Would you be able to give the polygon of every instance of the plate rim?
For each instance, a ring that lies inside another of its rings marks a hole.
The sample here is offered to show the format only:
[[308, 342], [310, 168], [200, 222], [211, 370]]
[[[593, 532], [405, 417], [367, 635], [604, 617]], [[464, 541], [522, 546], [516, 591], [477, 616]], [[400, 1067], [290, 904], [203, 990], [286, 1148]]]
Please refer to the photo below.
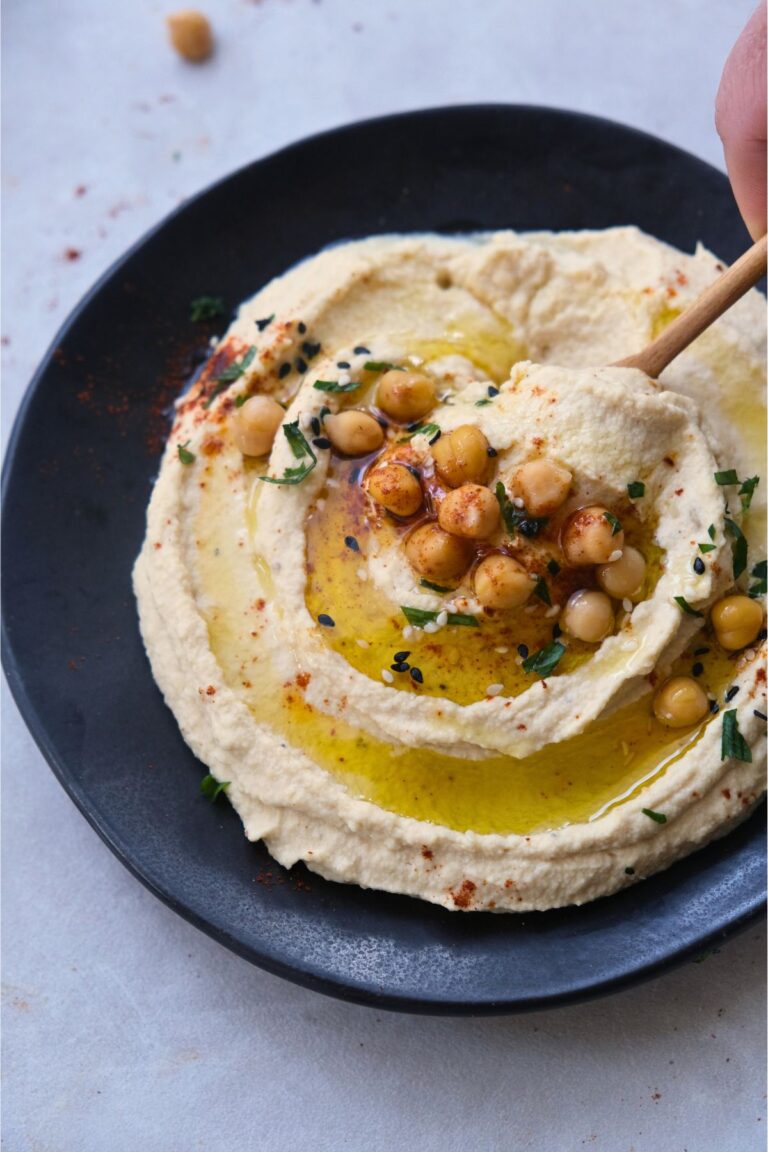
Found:
[[[762, 893], [751, 900], [747, 909], [732, 919], [723, 919], [685, 945], [638, 968], [599, 981], [543, 995], [502, 999], [454, 1000], [436, 995], [415, 996], [375, 991], [371, 983], [332, 976], [312, 963], [283, 962], [269, 950], [247, 945], [188, 905], [133, 860], [128, 848], [71, 775], [52, 743], [27, 693], [16, 652], [9, 637], [5, 612], [0, 627], [0, 656], [12, 698], [34, 742], [66, 794], [122, 865], [168, 908], [237, 955], [276, 976], [322, 994], [364, 1006], [404, 1013], [461, 1017], [517, 1014], [585, 1002], [641, 984], [685, 963], [699, 953], [742, 932], [765, 915], [767, 900]], [[726, 178], [720, 169], [685, 149], [637, 127], [591, 113], [540, 104], [482, 102], [430, 106], [350, 121], [301, 137], [240, 166], [191, 194], [142, 234], [100, 274], [60, 324], [25, 389], [17, 409], [4, 453], [0, 491], [4, 510], [19, 442], [26, 417], [61, 342], [99, 294], [120, 272], [124, 266], [172, 222], [227, 183], [239, 181], [254, 168], [279, 159], [310, 144], [379, 125], [456, 114], [541, 116], [611, 128], [662, 147]]]

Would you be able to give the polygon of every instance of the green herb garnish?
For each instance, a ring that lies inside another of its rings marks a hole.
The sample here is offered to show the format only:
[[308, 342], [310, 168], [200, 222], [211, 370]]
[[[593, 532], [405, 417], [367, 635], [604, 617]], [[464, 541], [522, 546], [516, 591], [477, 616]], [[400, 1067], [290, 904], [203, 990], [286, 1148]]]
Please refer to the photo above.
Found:
[[183, 465], [190, 465], [196, 460], [196, 454], [188, 450], [187, 446], [190, 442], [189, 438], [184, 445], [180, 444], [177, 446], [179, 459]]
[[544, 517], [537, 518], [528, 514], [524, 508], [518, 508], [509, 499], [502, 481], [498, 481], [495, 488], [495, 493], [506, 529], [512, 537], [518, 532], [527, 537], [535, 537], [548, 522], [548, 518]]
[[534, 591], [534, 595], [544, 602], [546, 605], [551, 606], [552, 602], [548, 586], [543, 577], [537, 575]]
[[[260, 476], [259, 479], [265, 482], [276, 484], [295, 485], [303, 481], [317, 464], [317, 458], [299, 428], [298, 420], [292, 423], [282, 426], [284, 434], [296, 458], [305, 462], [294, 468], [286, 468], [282, 477], [276, 477]], [[308, 456], [312, 462], [306, 462]]]
[[742, 481], [738, 494], [741, 498], [742, 511], [747, 511], [750, 507], [752, 499], [755, 489], [758, 485], [760, 480], [759, 476], [754, 476]]
[[729, 470], [717, 471], [714, 474], [714, 478], [717, 485], [724, 486], [733, 485], [739, 483], [737, 473], [735, 469], [727, 469]]
[[716, 545], [709, 543], [699, 543], [698, 546], [699, 550], [704, 554], [708, 553], [715, 550]]
[[408, 434], [403, 439], [407, 441], [418, 435], [425, 435], [428, 439], [429, 444], [435, 443], [442, 433], [440, 427], [433, 423], [426, 423], [428, 424], [419, 425], [410, 428]]
[[564, 655], [566, 651], [565, 645], [556, 640], [526, 658], [522, 664], [524, 671], [536, 673], [543, 678], [551, 673]]
[[748, 546], [747, 540], [738, 524], [730, 518], [725, 518], [725, 525], [726, 531], [732, 538], [731, 546], [732, 554], [734, 580], [738, 578], [745, 570], [747, 566]]
[[709, 536], [712, 541], [714, 541], [716, 534], [716, 530], [714, 524], [711, 524], [707, 530]]
[[257, 351], [256, 346], [251, 346], [240, 361], [231, 363], [217, 378], [217, 382], [224, 383], [230, 383], [238, 379], [246, 370], [249, 367], [256, 355]]
[[214, 802], [222, 792], [226, 790], [231, 781], [218, 782], [212, 774], [208, 774], [201, 779], [200, 790], [201, 792], [209, 801]]
[[550, 574], [554, 577], [559, 573], [561, 569], [559, 563], [554, 559], [550, 559], [547, 563], [547, 568]]
[[647, 816], [656, 823], [663, 824], [667, 822], [667, 817], [666, 815], [647, 808], [642, 808], [642, 813]]
[[734, 759], [748, 763], [752, 762], [752, 755], [750, 747], [739, 730], [736, 708], [723, 712], [721, 750], [721, 760]]
[[692, 607], [683, 596], [675, 596], [674, 599], [682, 610], [684, 612], [689, 615], [696, 617], [702, 617], [703, 613]]
[[190, 308], [190, 320], [193, 322], [200, 322], [212, 320], [225, 314], [225, 307], [223, 301], [220, 297], [206, 296], [201, 296], [191, 301]]
[[475, 406], [486, 406], [492, 403], [491, 398], [483, 398], [475, 402]]
[[755, 579], [756, 583], [749, 588], [748, 594], [753, 597], [764, 595], [768, 592], [768, 581], [767, 566], [768, 562], [765, 559], [755, 564], [750, 573], [751, 577]]
[[420, 579], [420, 586], [424, 587], [441, 594], [446, 594], [453, 590], [434, 583], [426, 579]]
[[632, 481], [627, 486], [627, 490], [629, 498], [634, 499], [643, 497], [645, 493], [645, 486], [643, 482], [637, 481]]
[[[437, 617], [440, 613], [407, 606], [401, 606], [401, 610], [410, 624], [417, 627], [421, 627], [425, 624], [436, 621]], [[474, 627], [479, 627], [477, 618], [473, 616], [464, 614], [449, 614], [447, 616], [447, 624]]]
[[360, 382], [353, 381], [348, 384], [344, 385], [334, 381], [316, 380], [313, 386], [317, 390], [328, 393], [349, 393], [357, 390], [360, 386]]
[[372, 372], [384, 372], [392, 370], [401, 371], [406, 371], [402, 367], [386, 361], [376, 361], [370, 360], [365, 362], [363, 366], [364, 370]]
[[605, 520], [610, 524], [612, 531], [611, 533], [612, 537], [618, 535], [622, 530], [622, 526], [620, 520], [613, 514], [609, 512], [605, 512], [603, 515]]

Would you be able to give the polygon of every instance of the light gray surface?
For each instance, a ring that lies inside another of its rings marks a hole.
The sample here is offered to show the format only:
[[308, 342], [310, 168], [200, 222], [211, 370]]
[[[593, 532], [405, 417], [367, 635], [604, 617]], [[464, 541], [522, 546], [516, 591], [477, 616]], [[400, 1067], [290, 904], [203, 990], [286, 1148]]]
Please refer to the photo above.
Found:
[[[4, 1146], [36, 1152], [223, 1149], [324, 1150], [604, 1149], [608, 1152], [748, 1152], [765, 1147], [763, 928], [753, 928], [715, 955], [632, 991], [589, 1005], [517, 1018], [470, 1021], [399, 1017], [338, 1003], [270, 977], [236, 958], [167, 911], [118, 864], [70, 803], [37, 752], [4, 689]], [[205, 6], [220, 37], [217, 57], [201, 69], [183, 65], [167, 48], [161, 16], [174, 5], [142, 0], [118, 6], [99, 0], [6, 0], [4, 7], [4, 437], [31, 373], [69, 309], [112, 260], [183, 198], [239, 165], [313, 131], [353, 119], [411, 107], [488, 100], [535, 102], [596, 112], [648, 129], [718, 164], [721, 155], [711, 118], [722, 59], [752, 7], [751, 0], [648, 0], [643, 4], [595, 0], [210, 0]]]

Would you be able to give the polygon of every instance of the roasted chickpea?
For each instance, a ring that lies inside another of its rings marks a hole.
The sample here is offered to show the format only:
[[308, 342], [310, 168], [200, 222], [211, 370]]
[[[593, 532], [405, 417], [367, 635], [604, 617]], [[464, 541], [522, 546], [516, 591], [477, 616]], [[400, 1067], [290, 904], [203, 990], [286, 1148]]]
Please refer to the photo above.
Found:
[[247, 399], [240, 408], [235, 409], [233, 431], [235, 441], [242, 454], [250, 456], [264, 456], [270, 452], [277, 432], [285, 416], [284, 410], [278, 402], [268, 395], [254, 395]]
[[653, 700], [653, 711], [658, 720], [667, 727], [674, 728], [688, 727], [703, 720], [709, 711], [709, 701], [702, 687], [695, 679], [685, 676], [678, 676], [669, 680], [658, 689]]
[[604, 592], [582, 589], [573, 593], [567, 602], [562, 614], [560, 623], [564, 631], [575, 638], [588, 643], [599, 643], [612, 631], [614, 623], [613, 608], [609, 597]]
[[406, 555], [411, 565], [419, 574], [438, 583], [458, 581], [468, 569], [473, 557], [473, 549], [469, 541], [443, 531], [435, 521], [420, 526], [409, 535], [405, 543]]
[[416, 513], [422, 505], [423, 493], [419, 480], [405, 465], [398, 463], [391, 463], [375, 469], [368, 475], [365, 486], [368, 493], [375, 502], [397, 516], [407, 517]]
[[453, 488], [469, 482], [479, 484], [486, 482], [491, 472], [491, 461], [488, 455], [489, 443], [481, 430], [471, 425], [462, 425], [440, 437], [432, 446], [432, 453], [438, 474], [445, 484]]
[[381, 447], [384, 439], [384, 432], [377, 420], [371, 414], [355, 409], [349, 409], [338, 413], [325, 416], [324, 429], [334, 448], [342, 454], [355, 457], [368, 454]]
[[536, 517], [549, 516], [560, 507], [567, 497], [573, 475], [569, 470], [551, 460], [542, 458], [527, 462], [517, 469], [512, 481], [512, 490], [523, 499], [526, 510]]
[[187, 9], [168, 15], [167, 22], [172, 46], [182, 57], [192, 62], [201, 62], [211, 55], [213, 48], [213, 40], [210, 23], [204, 14], [196, 10]]
[[509, 609], [521, 606], [528, 600], [535, 587], [535, 582], [529, 573], [516, 559], [503, 554], [494, 554], [484, 558], [479, 564], [474, 572], [473, 581], [475, 593], [483, 607], [494, 609]]
[[598, 566], [595, 573], [598, 585], [607, 593], [615, 599], [634, 599], [640, 596], [646, 572], [646, 562], [641, 552], [631, 546], [625, 545], [620, 557], [612, 563], [603, 564]]
[[376, 402], [381, 409], [394, 420], [405, 423], [418, 419], [430, 412], [436, 401], [435, 383], [428, 377], [418, 372], [395, 370], [389, 370], [382, 375], [379, 381], [376, 394]]
[[763, 613], [760, 604], [746, 595], [736, 594], [724, 598], [713, 606], [711, 613], [711, 621], [718, 641], [723, 648], [732, 651], [746, 647], [755, 641], [763, 625]]
[[612, 563], [620, 558], [624, 544], [624, 535], [622, 529], [616, 530], [616, 523], [611, 522], [609, 510], [599, 504], [579, 509], [569, 516], [562, 531], [561, 542], [566, 561], [571, 567], [581, 567], [596, 564]]
[[472, 539], [484, 539], [490, 536], [498, 525], [500, 513], [499, 505], [493, 493], [486, 487], [469, 482], [449, 492], [440, 505], [438, 519], [441, 528], [455, 535]]

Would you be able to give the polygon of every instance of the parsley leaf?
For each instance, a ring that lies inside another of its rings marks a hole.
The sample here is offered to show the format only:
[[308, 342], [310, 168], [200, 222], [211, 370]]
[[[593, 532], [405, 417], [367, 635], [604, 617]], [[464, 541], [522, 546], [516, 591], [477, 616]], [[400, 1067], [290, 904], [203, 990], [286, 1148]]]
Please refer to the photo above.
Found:
[[739, 730], [736, 708], [723, 712], [721, 748], [721, 760], [731, 759], [732, 758], [749, 764], [752, 760], [752, 751]]
[[714, 474], [714, 478], [717, 485], [722, 486], [727, 486], [739, 483], [737, 473], [735, 469], [727, 469], [729, 470], [717, 471]]
[[434, 443], [439, 439], [442, 434], [441, 430], [435, 423], [428, 423], [426, 424], [419, 424], [411, 427], [408, 432], [407, 436], [403, 438], [405, 441], [409, 440], [418, 435], [423, 435], [427, 437], [430, 444]]
[[738, 494], [741, 498], [742, 511], [747, 511], [750, 507], [752, 499], [755, 489], [758, 485], [760, 480], [759, 476], [754, 476], [742, 481]]
[[[276, 484], [295, 485], [304, 480], [317, 464], [317, 458], [299, 428], [298, 420], [289, 424], [282, 426], [283, 432], [292, 450], [294, 457], [303, 461], [297, 468], [287, 468], [281, 477], [259, 476], [260, 481]], [[311, 462], [307, 464], [306, 457], [310, 457]]]
[[647, 816], [656, 823], [663, 824], [667, 822], [667, 817], [666, 815], [647, 808], [642, 808], [642, 813]]
[[196, 460], [196, 454], [188, 450], [187, 446], [190, 442], [189, 438], [184, 445], [180, 444], [177, 446], [179, 459], [183, 465], [190, 465]]
[[566, 650], [565, 645], [556, 640], [526, 658], [522, 665], [524, 671], [536, 673], [543, 678], [551, 673], [564, 655]]
[[674, 599], [682, 610], [684, 612], [689, 615], [697, 617], [702, 617], [703, 613], [693, 608], [683, 596], [675, 596]]
[[711, 543], [699, 543], [698, 547], [701, 553], [705, 554], [714, 550], [716, 546]]
[[207, 774], [202, 780], [200, 786], [200, 791], [210, 802], [214, 802], [222, 792], [226, 790], [231, 781], [218, 782], [211, 774]]
[[509, 499], [502, 481], [498, 481], [495, 488], [495, 493], [505, 527], [513, 538], [517, 531], [527, 537], [535, 537], [548, 522], [548, 518], [544, 517], [536, 518], [527, 513], [524, 508], [518, 508]]
[[604, 518], [610, 525], [612, 530], [611, 533], [612, 537], [618, 535], [622, 530], [622, 526], [620, 520], [613, 514], [609, 512], [602, 513]]
[[238, 379], [245, 371], [249, 367], [256, 355], [257, 351], [256, 346], [251, 346], [240, 361], [231, 363], [217, 378], [217, 382], [230, 383]]
[[749, 588], [748, 593], [751, 597], [766, 595], [768, 588], [767, 561], [763, 560], [755, 564], [750, 573], [751, 577], [755, 579], [756, 583]]
[[225, 314], [225, 309], [223, 301], [220, 297], [206, 296], [201, 296], [191, 301], [190, 308], [190, 320], [193, 322], [202, 322], [212, 320]]
[[[423, 627], [424, 624], [436, 621], [439, 612], [420, 609], [408, 606], [401, 606], [401, 610], [410, 624], [417, 627]], [[471, 627], [479, 627], [478, 619], [472, 615], [448, 613], [447, 624], [452, 625], [459, 625]]]
[[745, 570], [747, 566], [748, 547], [747, 540], [738, 524], [730, 518], [725, 518], [725, 524], [726, 532], [732, 537], [731, 550], [732, 548], [733, 570], [734, 580], [738, 578]]
[[317, 390], [328, 393], [349, 393], [357, 390], [360, 386], [360, 382], [353, 381], [348, 384], [344, 385], [334, 381], [316, 380], [313, 386]]
[[534, 594], [547, 605], [551, 607], [552, 603], [548, 586], [544, 578], [540, 576], [537, 576], [534, 590]]
[[423, 587], [432, 590], [441, 594], [445, 594], [450, 593], [451, 589], [441, 586], [426, 579], [421, 579], [419, 583]]
[[401, 371], [406, 371], [402, 367], [386, 361], [376, 361], [370, 360], [365, 362], [363, 366], [364, 370], [372, 372], [384, 372], [392, 370]]
[[643, 497], [645, 493], [645, 483], [638, 481], [632, 481], [627, 486], [627, 490], [629, 498], [632, 499]]

